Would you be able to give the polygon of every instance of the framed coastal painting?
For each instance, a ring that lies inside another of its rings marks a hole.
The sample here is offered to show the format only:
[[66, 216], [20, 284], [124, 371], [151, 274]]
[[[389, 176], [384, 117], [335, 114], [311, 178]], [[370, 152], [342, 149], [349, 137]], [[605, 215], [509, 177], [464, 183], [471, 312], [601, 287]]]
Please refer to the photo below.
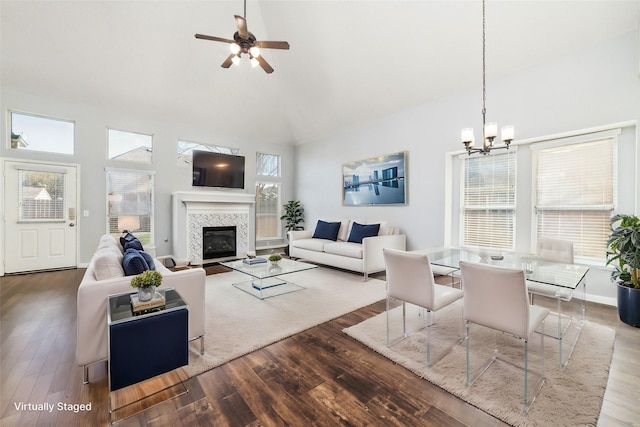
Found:
[[404, 151], [346, 163], [343, 166], [343, 204], [348, 206], [369, 205], [387, 205], [406, 204], [406, 161], [407, 153]]

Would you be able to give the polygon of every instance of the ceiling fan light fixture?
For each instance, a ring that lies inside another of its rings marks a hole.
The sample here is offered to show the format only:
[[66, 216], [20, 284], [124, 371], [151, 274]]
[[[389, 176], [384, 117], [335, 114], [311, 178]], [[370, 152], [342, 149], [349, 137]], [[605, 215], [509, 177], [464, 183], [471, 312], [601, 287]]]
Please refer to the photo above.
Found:
[[231, 53], [236, 54], [236, 55], [240, 52], [241, 48], [237, 43], [230, 43], [229, 46]]
[[256, 46], [254, 46], [249, 49], [249, 53], [255, 58], [259, 56], [260, 56], [260, 49]]
[[238, 65], [240, 61], [240, 57], [241, 56], [238, 55], [234, 56], [231, 60], [234, 65]]
[[250, 58], [250, 62], [251, 66], [255, 68], [255, 67], [259, 65], [259, 61], [254, 57], [253, 56]]

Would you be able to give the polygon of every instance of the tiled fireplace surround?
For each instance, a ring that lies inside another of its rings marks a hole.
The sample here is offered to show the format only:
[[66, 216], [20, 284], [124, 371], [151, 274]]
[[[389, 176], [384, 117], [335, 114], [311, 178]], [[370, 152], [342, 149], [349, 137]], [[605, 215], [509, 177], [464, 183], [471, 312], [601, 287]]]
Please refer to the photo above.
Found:
[[173, 253], [179, 259], [184, 259], [196, 265], [208, 260], [202, 260], [202, 227], [236, 226], [236, 245], [238, 257], [245, 256], [247, 252], [255, 249], [252, 244], [253, 240], [251, 236], [254, 231], [253, 219], [255, 218], [255, 196], [252, 194], [221, 191], [193, 191], [189, 192], [177, 192], [172, 194], [172, 214], [173, 220], [172, 229]]

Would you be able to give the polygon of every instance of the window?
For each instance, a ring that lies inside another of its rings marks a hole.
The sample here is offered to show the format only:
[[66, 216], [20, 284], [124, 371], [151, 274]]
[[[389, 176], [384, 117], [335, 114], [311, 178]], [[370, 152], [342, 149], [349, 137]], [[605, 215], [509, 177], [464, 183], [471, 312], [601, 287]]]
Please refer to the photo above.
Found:
[[612, 137], [596, 141], [536, 149], [536, 192], [535, 211], [537, 219], [536, 224], [536, 236], [554, 238], [574, 242], [574, 256], [592, 260], [604, 260], [610, 228], [609, 221], [614, 207], [617, 170], [617, 145]]
[[239, 150], [237, 149], [220, 146], [210, 145], [193, 142], [178, 140], [177, 143], [177, 162], [178, 166], [191, 166], [192, 152], [195, 150], [215, 152], [219, 153], [237, 155], [239, 154]]
[[514, 149], [502, 154], [496, 154], [477, 156], [463, 156], [462, 222], [462, 246], [475, 246], [496, 248], [510, 250], [514, 249], [515, 209], [516, 187], [515, 183], [516, 155]]
[[65, 173], [35, 171], [27, 170], [19, 170], [19, 186], [18, 193], [19, 197], [18, 216], [19, 221], [64, 221], [64, 183]]
[[153, 172], [107, 169], [107, 194], [108, 234], [118, 235], [125, 229], [134, 233], [144, 245], [153, 243], [153, 195], [154, 177]]
[[18, 150], [28, 150], [51, 153], [64, 154], [74, 154], [74, 122], [56, 119], [40, 116], [12, 112], [10, 113], [11, 127], [11, 133], [10, 148]]
[[257, 153], [256, 162], [256, 172], [259, 178], [256, 184], [256, 240], [274, 239], [278, 239], [282, 237], [280, 217], [280, 190], [281, 186], [280, 177], [280, 156], [269, 154]]
[[112, 129], [108, 129], [108, 153], [109, 159], [115, 160], [119, 160], [142, 163], [152, 163], [152, 141], [153, 137], [149, 135]]
[[280, 156], [268, 154], [257, 153], [256, 172], [258, 176], [280, 177]]

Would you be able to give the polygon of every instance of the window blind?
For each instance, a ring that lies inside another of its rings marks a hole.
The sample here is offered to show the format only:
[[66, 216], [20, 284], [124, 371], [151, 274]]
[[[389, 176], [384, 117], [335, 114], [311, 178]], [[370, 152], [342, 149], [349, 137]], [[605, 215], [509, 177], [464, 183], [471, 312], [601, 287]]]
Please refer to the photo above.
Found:
[[152, 229], [153, 197], [153, 174], [148, 172], [140, 171], [107, 170], [108, 211], [109, 233], [118, 234], [123, 230], [118, 230], [118, 217], [123, 216], [135, 216], [139, 217], [140, 225], [140, 229], [135, 231], [151, 235]]
[[536, 195], [537, 237], [548, 237], [574, 242], [574, 256], [596, 259], [605, 259], [610, 218], [615, 204], [615, 194], [617, 171], [616, 150], [617, 146], [613, 137], [601, 140], [541, 149], [537, 151]]
[[464, 246], [477, 246], [497, 248], [510, 250], [514, 248], [515, 208], [516, 193], [515, 176], [516, 161], [515, 150], [504, 153], [470, 157], [464, 157], [463, 163], [464, 175], [464, 186], [462, 195], [463, 223], [463, 234], [462, 241]]
[[256, 239], [262, 239], [279, 238], [281, 234], [280, 230], [281, 226], [279, 206], [280, 206], [280, 183], [274, 183], [258, 182], [256, 185]]

